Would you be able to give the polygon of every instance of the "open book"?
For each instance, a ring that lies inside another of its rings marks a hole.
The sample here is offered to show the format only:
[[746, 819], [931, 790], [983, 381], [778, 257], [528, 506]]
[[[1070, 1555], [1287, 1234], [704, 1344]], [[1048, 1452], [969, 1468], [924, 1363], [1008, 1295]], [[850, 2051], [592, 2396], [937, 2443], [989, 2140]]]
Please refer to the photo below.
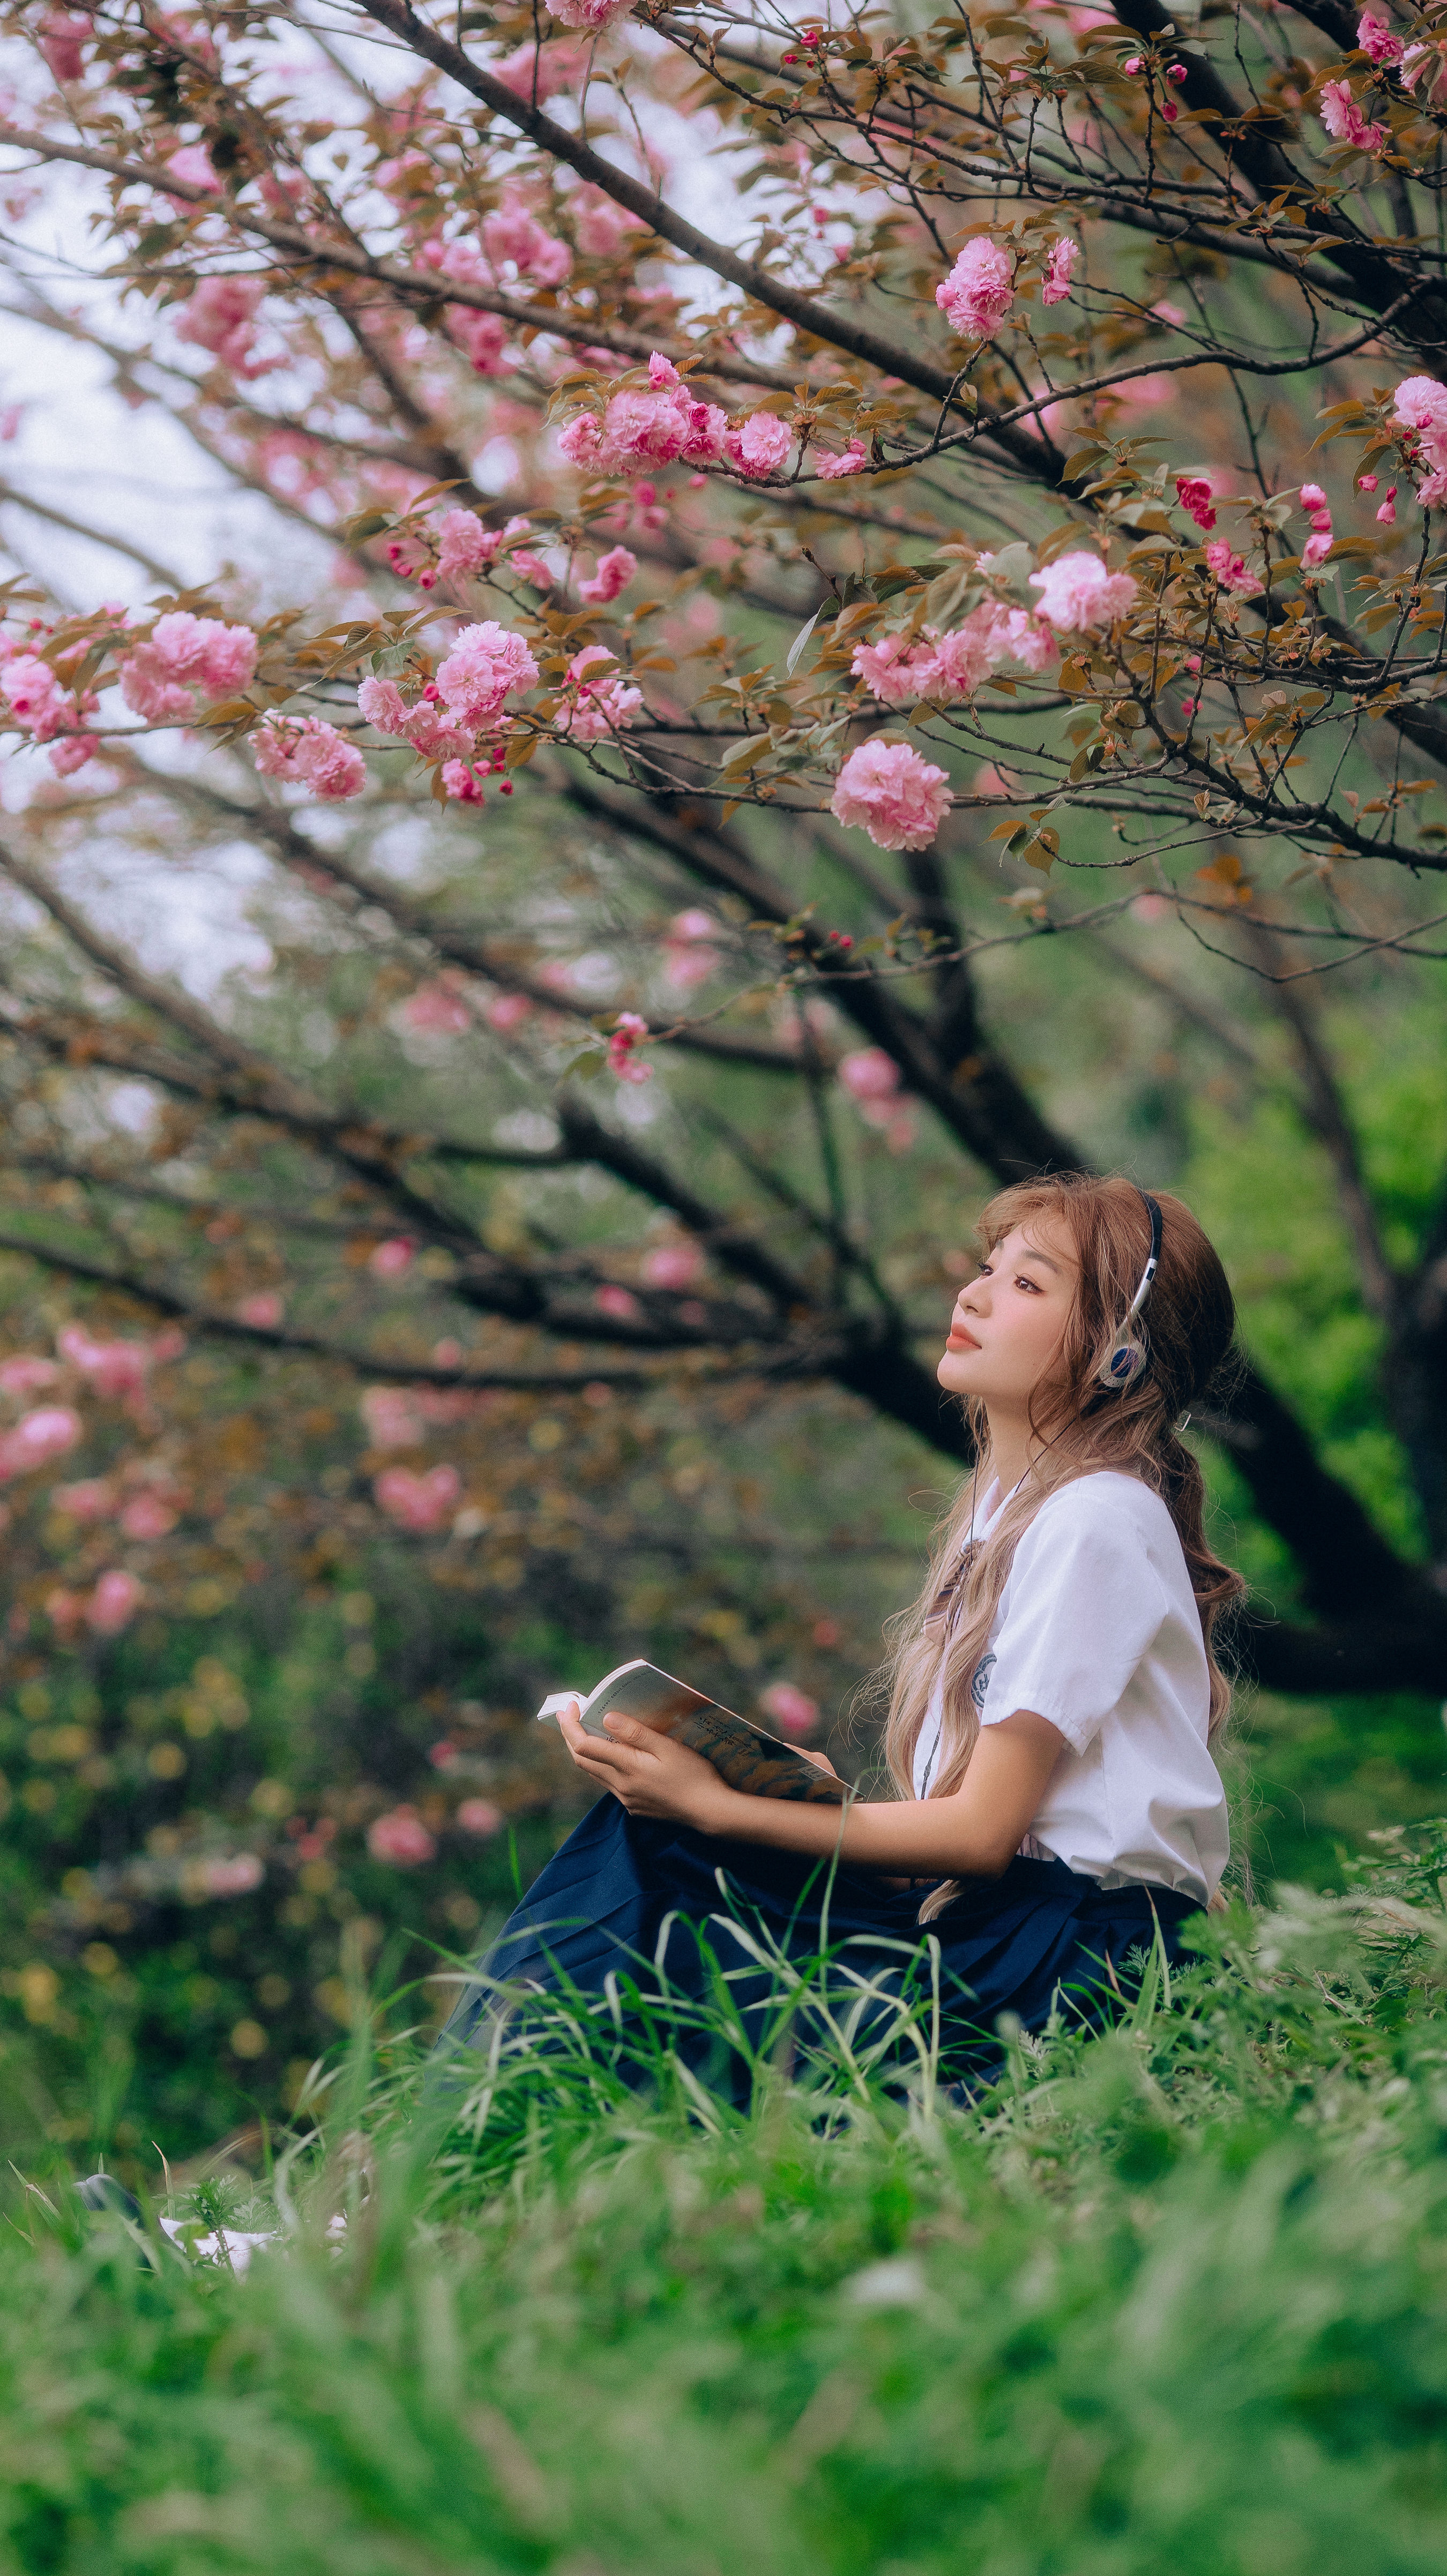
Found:
[[625, 1716], [667, 1735], [708, 1759], [728, 1785], [744, 1794], [820, 1803], [843, 1803], [847, 1785], [816, 1766], [790, 1745], [643, 1659], [634, 1659], [609, 1673], [585, 1699], [579, 1692], [554, 1692], [543, 1703], [537, 1718], [555, 1723], [571, 1702], [578, 1701], [584, 1730], [600, 1737], [608, 1734], [603, 1722], [608, 1713]]

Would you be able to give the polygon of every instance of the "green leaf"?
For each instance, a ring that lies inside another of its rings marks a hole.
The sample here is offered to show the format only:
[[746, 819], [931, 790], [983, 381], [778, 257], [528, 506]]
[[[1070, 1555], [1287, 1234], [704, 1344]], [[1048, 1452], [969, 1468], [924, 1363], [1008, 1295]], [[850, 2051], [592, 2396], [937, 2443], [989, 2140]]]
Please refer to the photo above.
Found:
[[785, 659], [786, 675], [792, 676], [806, 648], [821, 615], [824, 603], [821, 602], [809, 619], [794, 637]]
[[771, 748], [768, 735], [744, 737], [730, 746], [721, 757], [717, 765], [720, 770], [734, 771], [749, 767]]

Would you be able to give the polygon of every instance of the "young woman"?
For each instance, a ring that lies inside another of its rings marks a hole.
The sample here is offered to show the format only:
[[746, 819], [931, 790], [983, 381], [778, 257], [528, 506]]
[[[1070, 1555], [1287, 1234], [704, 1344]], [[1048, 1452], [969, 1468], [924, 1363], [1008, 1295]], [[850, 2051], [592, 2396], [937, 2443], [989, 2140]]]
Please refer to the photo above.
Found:
[[[760, 2013], [763, 1986], [729, 1920], [793, 1958], [897, 1959], [927, 1925], [939, 1940], [949, 2009], [967, 2058], [1007, 2011], [1037, 2029], [1055, 2008], [1096, 2016], [1132, 1950], [1177, 1946], [1181, 1924], [1213, 1900], [1228, 1853], [1226, 1800], [1210, 1746], [1227, 1712], [1228, 1689], [1212, 1653], [1212, 1626], [1242, 1585], [1205, 1542], [1201, 1471], [1180, 1437], [1182, 1412], [1202, 1399], [1231, 1346], [1235, 1311], [1220, 1260], [1181, 1200], [1148, 1197], [1128, 1181], [1063, 1175], [1007, 1188], [983, 1212], [979, 1274], [959, 1292], [937, 1376], [964, 1407], [979, 1461], [944, 1521], [921, 1598], [898, 1624], [884, 1748], [894, 1794], [838, 1807], [751, 1797], [730, 1790], [704, 1759], [622, 1716], [606, 1720], [611, 1742], [585, 1734], [573, 1710], [560, 1721], [576, 1766], [606, 1794], [543, 1872], [483, 1964], [512, 1993], [561, 1985], [600, 1995], [611, 1970], [646, 1989], [657, 1965], [675, 1994], [702, 1994], [720, 1965]], [[453, 2041], [472, 2036], [488, 1997], [474, 1988], [448, 2026]]]

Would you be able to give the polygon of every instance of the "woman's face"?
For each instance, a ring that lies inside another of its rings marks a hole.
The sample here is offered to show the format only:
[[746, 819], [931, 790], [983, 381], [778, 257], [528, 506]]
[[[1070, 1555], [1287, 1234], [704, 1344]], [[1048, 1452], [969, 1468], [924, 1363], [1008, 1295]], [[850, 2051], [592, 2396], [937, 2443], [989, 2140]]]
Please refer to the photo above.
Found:
[[976, 1278], [958, 1292], [948, 1339], [937, 1369], [938, 1382], [950, 1392], [975, 1398], [1002, 1411], [1024, 1412], [1032, 1394], [1057, 1357], [1075, 1302], [1080, 1267], [1064, 1228], [1048, 1218], [1038, 1218], [1006, 1235], [985, 1259]]

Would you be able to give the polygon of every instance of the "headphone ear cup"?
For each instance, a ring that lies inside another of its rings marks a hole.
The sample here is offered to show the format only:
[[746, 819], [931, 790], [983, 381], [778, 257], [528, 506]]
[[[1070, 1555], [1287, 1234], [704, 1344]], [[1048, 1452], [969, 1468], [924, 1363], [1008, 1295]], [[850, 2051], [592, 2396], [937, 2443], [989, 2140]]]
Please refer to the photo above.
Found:
[[1123, 1392], [1129, 1389], [1143, 1373], [1147, 1364], [1147, 1354], [1143, 1345], [1134, 1335], [1126, 1334], [1116, 1340], [1097, 1373], [1099, 1383], [1106, 1389]]

